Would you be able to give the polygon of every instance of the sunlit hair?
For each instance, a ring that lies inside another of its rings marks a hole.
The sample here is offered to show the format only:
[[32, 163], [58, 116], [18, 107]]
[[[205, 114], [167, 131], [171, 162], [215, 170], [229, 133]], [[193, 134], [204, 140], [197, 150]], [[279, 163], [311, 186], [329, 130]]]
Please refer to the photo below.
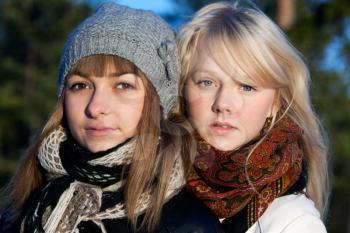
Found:
[[239, 67], [255, 86], [276, 88], [276, 96], [272, 115], [273, 119], [270, 129], [282, 116], [286, 115], [293, 119], [303, 130], [302, 146], [305, 154], [304, 161], [308, 171], [307, 194], [315, 203], [322, 216], [325, 214], [328, 203], [329, 192], [328, 163], [328, 143], [321, 125], [311, 106], [309, 92], [310, 79], [309, 72], [299, 53], [290, 43], [282, 31], [263, 13], [254, 7], [242, 7], [235, 4], [221, 2], [208, 5], [196, 13], [193, 19], [182, 27], [178, 35], [178, 43], [182, 68], [182, 73], [180, 81], [178, 112], [186, 116], [185, 84], [194, 71], [194, 67], [201, 52], [206, 52], [220, 67], [225, 72], [237, 81], [244, 83], [243, 77], [238, 76], [235, 67]]
[[[189, 164], [188, 161], [194, 152], [193, 144], [190, 137], [189, 126], [185, 119], [173, 114], [167, 119], [163, 119], [163, 116], [158, 95], [151, 83], [143, 73], [132, 63], [117, 56], [109, 55], [93, 55], [79, 60], [72, 68], [68, 76], [79, 72], [99, 77], [105, 76], [108, 66], [114, 66], [117, 72], [126, 73], [133, 73], [140, 77], [145, 87], [145, 97], [142, 118], [139, 123], [136, 138], [136, 144], [133, 158], [127, 179], [126, 186], [124, 190], [127, 213], [129, 219], [134, 227], [146, 226], [149, 231], [152, 231], [159, 221], [162, 207], [164, 203], [165, 194], [174, 164], [176, 155], [181, 153], [185, 162]], [[31, 146], [21, 162], [19, 167], [8, 188], [9, 200], [14, 208], [14, 216], [18, 215], [25, 202], [33, 190], [42, 184], [43, 180], [37, 159], [38, 150], [44, 138], [59, 125], [67, 126], [64, 114], [64, 92], [54, 111], [45, 126], [42, 132]], [[150, 208], [147, 209], [142, 222], [138, 225], [136, 212], [137, 200], [148, 190], [152, 195], [152, 202]], [[187, 143], [182, 143], [183, 136]]]

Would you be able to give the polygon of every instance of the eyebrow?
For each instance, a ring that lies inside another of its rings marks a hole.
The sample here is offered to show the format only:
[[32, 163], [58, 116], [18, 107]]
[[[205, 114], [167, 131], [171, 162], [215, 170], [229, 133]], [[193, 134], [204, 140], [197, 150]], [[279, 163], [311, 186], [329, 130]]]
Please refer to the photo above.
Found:
[[[236, 76], [228, 75], [234, 82], [242, 84], [243, 83], [252, 82], [250, 81], [254, 82], [256, 81], [252, 79], [247, 75], [240, 75], [240, 74]], [[191, 76], [194, 77], [196, 74], [209, 75], [213, 77], [218, 77], [218, 74], [214, 71], [206, 70], [205, 68], [201, 70], [197, 69], [196, 71], [195, 69]], [[236, 72], [237, 74], [239, 73], [237, 72]]]
[[[91, 78], [91, 75], [80, 70], [77, 70], [75, 71], [71, 73], [70, 72], [70, 76], [76, 75], [84, 78]], [[125, 74], [135, 74], [131, 72], [112, 72], [114, 73], [110, 73], [105, 76], [111, 78], [115, 77], [118, 77]]]
[[197, 69], [198, 70], [194, 70], [191, 75], [191, 76], [195, 76], [197, 74], [202, 74], [206, 75], [205, 74], [214, 76], [218, 75], [214, 72], [210, 71], [203, 69], [205, 70], [201, 70]]

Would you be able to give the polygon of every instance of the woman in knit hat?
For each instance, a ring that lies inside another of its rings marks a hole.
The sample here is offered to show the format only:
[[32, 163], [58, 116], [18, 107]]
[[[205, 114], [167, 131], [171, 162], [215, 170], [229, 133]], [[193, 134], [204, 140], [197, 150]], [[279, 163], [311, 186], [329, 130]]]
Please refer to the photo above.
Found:
[[182, 189], [185, 182], [184, 162], [190, 159], [191, 144], [182, 144], [182, 137], [187, 138], [185, 121], [175, 121], [168, 117], [176, 98], [180, 69], [173, 31], [161, 18], [148, 11], [137, 10], [111, 3], [103, 4], [92, 16], [85, 20], [69, 35], [62, 54], [58, 79], [59, 91], [59, 99], [57, 105], [39, 137], [29, 149], [12, 181], [6, 209], [0, 218], [0, 232], [176, 232], [221, 232], [218, 221], [198, 200]]
[[310, 79], [308, 70], [297, 51], [289, 42], [281, 30], [262, 12], [252, 7], [246, 7], [228, 3], [213, 3], [198, 11], [193, 19], [182, 28], [178, 36], [178, 45], [183, 72], [180, 81], [180, 96], [184, 97], [180, 103], [179, 112], [188, 118], [196, 131], [195, 135], [198, 147], [193, 167], [194, 171], [188, 182], [188, 187], [222, 220], [225, 232], [315, 232], [319, 233], [327, 231], [320, 218], [325, 214], [329, 192], [327, 166], [327, 146], [317, 117], [311, 107], [308, 88]]

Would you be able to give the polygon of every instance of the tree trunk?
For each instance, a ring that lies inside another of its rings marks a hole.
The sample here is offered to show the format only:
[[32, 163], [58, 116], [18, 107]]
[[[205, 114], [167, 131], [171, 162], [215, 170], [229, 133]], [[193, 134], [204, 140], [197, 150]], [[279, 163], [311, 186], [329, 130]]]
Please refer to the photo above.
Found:
[[281, 28], [285, 30], [290, 28], [294, 22], [295, 16], [295, 1], [293, 0], [278, 0], [277, 3], [277, 20], [276, 18], [277, 23]]

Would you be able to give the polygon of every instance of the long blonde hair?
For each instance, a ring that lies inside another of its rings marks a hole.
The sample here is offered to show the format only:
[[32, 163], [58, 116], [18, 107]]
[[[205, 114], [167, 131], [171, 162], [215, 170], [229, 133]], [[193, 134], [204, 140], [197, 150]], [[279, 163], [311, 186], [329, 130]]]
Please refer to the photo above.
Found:
[[[134, 64], [125, 59], [111, 55], [92, 55], [79, 60], [69, 72], [75, 74], [77, 70], [97, 76], [101, 76], [105, 75], [106, 67], [111, 64], [119, 71], [133, 73], [137, 74], [142, 80], [145, 86], [146, 93], [142, 115], [142, 120], [140, 120], [138, 127], [138, 135], [133, 158], [127, 179], [125, 190], [125, 199], [128, 217], [134, 227], [146, 226], [149, 231], [152, 231], [159, 221], [162, 207], [165, 201], [165, 194], [174, 164], [176, 155], [181, 153], [185, 162], [191, 156], [188, 151], [194, 151], [186, 147], [191, 148], [191, 143], [182, 144], [182, 137], [189, 137], [188, 124], [185, 119], [181, 119], [174, 114], [168, 119], [163, 119], [163, 115], [160, 106], [160, 101], [155, 89], [147, 78]], [[54, 111], [44, 127], [42, 132], [26, 153], [8, 187], [9, 201], [14, 210], [14, 215], [18, 215], [25, 202], [33, 190], [42, 184], [43, 180], [37, 160], [38, 151], [41, 144], [45, 137], [59, 125], [66, 125], [64, 114], [64, 98], [61, 97]], [[137, 214], [136, 212], [137, 202], [145, 191], [152, 193], [152, 200], [151, 205], [146, 211], [145, 216], [141, 224], [137, 225]]]
[[182, 69], [179, 92], [180, 99], [178, 108], [178, 112], [186, 116], [186, 102], [183, 98], [185, 94], [185, 85], [188, 78], [192, 75], [193, 69], [200, 52], [199, 48], [203, 49], [206, 47], [208, 53], [223, 70], [235, 78], [234, 67], [238, 67], [252, 80], [258, 85], [276, 88], [276, 98], [273, 110], [273, 126], [282, 116], [286, 115], [293, 119], [304, 131], [302, 140], [304, 153], [304, 160], [308, 171], [307, 194], [314, 202], [323, 217], [327, 209], [329, 194], [328, 159], [328, 144], [322, 127], [311, 105], [309, 93], [310, 78], [308, 70], [298, 51], [292, 46], [282, 31], [261, 11], [252, 7], [239, 7], [237, 3], [233, 4], [221, 2], [207, 5], [195, 14], [194, 18], [182, 27], [178, 35], [178, 44]]

